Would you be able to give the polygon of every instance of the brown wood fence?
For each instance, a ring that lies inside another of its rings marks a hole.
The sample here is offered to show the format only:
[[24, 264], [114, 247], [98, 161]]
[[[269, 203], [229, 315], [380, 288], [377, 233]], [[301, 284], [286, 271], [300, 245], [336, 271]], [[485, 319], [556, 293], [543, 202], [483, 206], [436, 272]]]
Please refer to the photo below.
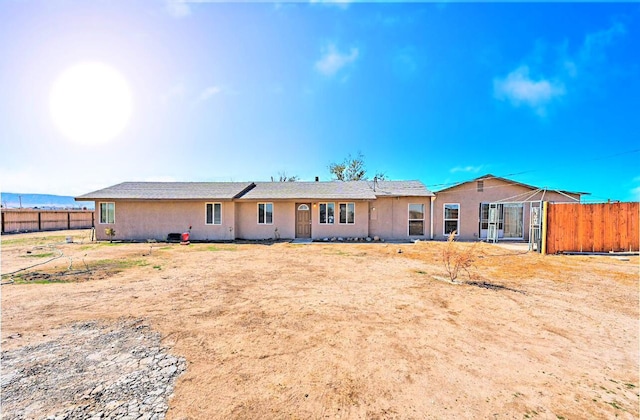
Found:
[[585, 204], [575, 203], [549, 203], [547, 214], [547, 232], [546, 249], [548, 254], [553, 254], [561, 252], [639, 252], [640, 232], [639, 222], [640, 214], [640, 202], [622, 203]]
[[59, 210], [3, 209], [1, 212], [1, 233], [22, 232], [91, 228], [94, 223], [94, 212], [90, 210]]

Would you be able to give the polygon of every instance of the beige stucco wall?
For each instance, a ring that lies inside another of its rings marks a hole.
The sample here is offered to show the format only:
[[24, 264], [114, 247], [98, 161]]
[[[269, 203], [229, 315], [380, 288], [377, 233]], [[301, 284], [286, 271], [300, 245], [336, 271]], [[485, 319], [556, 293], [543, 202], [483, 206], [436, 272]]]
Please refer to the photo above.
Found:
[[[430, 234], [430, 209], [431, 201], [430, 197], [383, 197], [375, 200], [370, 203], [370, 236], [378, 236], [386, 240], [395, 239], [428, 239]], [[409, 204], [424, 204], [424, 235], [420, 236], [409, 236], [408, 229]]]
[[295, 201], [268, 201], [274, 204], [274, 220], [272, 225], [258, 225], [257, 220], [257, 201], [236, 201], [236, 237], [243, 239], [267, 239], [275, 237], [275, 229], [277, 228], [281, 239], [295, 239], [296, 203], [310, 203], [311, 219], [312, 225], [311, 229], [312, 239], [318, 239], [336, 237], [366, 237], [368, 233], [368, 203], [364, 201], [355, 201], [355, 224], [338, 224], [339, 206], [340, 201], [335, 201], [335, 224], [319, 224], [319, 200], [297, 200]]
[[[312, 238], [317, 239], [337, 237], [357, 237], [378, 236], [386, 240], [415, 238], [428, 239], [430, 232], [430, 197], [411, 198], [403, 197], [399, 198], [382, 198], [372, 201], [355, 201], [355, 224], [339, 224], [339, 204], [344, 201], [333, 201], [335, 205], [335, 222], [331, 224], [319, 224], [319, 200], [285, 201], [271, 201], [274, 206], [274, 219], [272, 224], [257, 224], [257, 201], [216, 201], [222, 203], [222, 225], [209, 225], [205, 224], [206, 210], [205, 204], [212, 201], [183, 201], [175, 200], [133, 201], [111, 200], [115, 205], [115, 224], [99, 224], [99, 209], [101, 201], [95, 203], [96, 236], [97, 240], [109, 240], [104, 228], [112, 227], [116, 230], [115, 240], [131, 240], [144, 241], [148, 239], [165, 240], [168, 234], [186, 232], [192, 226], [190, 238], [195, 240], [269, 239], [273, 238], [290, 239], [295, 238], [296, 204], [304, 202], [311, 204]], [[409, 203], [420, 203], [425, 205], [424, 236], [408, 236], [408, 207]]]
[[339, 203], [347, 203], [347, 201], [328, 201], [335, 203], [335, 216], [333, 224], [319, 224], [319, 205], [320, 201], [311, 201], [312, 205], [312, 239], [318, 239], [340, 237], [346, 238], [351, 237], [363, 238], [368, 236], [369, 224], [368, 225], [369, 213], [368, 214], [369, 207], [367, 201], [349, 201], [355, 203], [354, 220], [354, 224], [339, 224]]
[[[234, 203], [229, 201], [179, 201], [175, 200], [139, 201], [130, 201], [110, 200], [115, 203], [115, 224], [100, 224], [99, 211], [101, 201], [97, 201], [95, 218], [96, 236], [97, 240], [108, 240], [109, 238], [105, 233], [105, 228], [114, 228], [116, 232], [114, 240], [136, 240], [143, 241], [149, 239], [166, 240], [168, 233], [184, 233], [192, 226], [190, 238], [194, 240], [227, 240], [234, 239], [233, 233], [235, 221]], [[222, 202], [222, 214], [221, 225], [209, 225], [205, 224], [207, 202]]]
[[[443, 234], [444, 226], [443, 216], [444, 204], [460, 204], [459, 217], [459, 234], [457, 238], [461, 240], [477, 240], [479, 236], [479, 214], [480, 204], [501, 201], [510, 201], [517, 202], [526, 199], [530, 201], [542, 200], [553, 202], [576, 202], [570, 198], [556, 192], [545, 191], [543, 198], [542, 191], [530, 197], [532, 190], [522, 185], [513, 184], [497, 179], [485, 179], [483, 191], [478, 193], [476, 181], [471, 181], [442, 192], [437, 192], [434, 204], [434, 239], [443, 240], [448, 236]], [[529, 236], [530, 214], [530, 205], [527, 201], [523, 206], [524, 226], [523, 225], [524, 240], [528, 240]], [[573, 195], [574, 198], [579, 199], [579, 195]]]
[[259, 201], [273, 203], [273, 224], [258, 224], [258, 201], [236, 201], [236, 238], [241, 239], [275, 239], [276, 235], [275, 230], [277, 230], [281, 239], [291, 239], [295, 237], [295, 212], [294, 214], [295, 203], [286, 201]]

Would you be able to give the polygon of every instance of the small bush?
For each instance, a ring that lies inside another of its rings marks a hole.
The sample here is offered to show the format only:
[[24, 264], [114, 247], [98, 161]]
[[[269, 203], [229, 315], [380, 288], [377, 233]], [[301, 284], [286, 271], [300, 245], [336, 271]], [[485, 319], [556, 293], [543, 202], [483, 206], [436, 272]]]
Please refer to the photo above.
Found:
[[463, 247], [459, 244], [455, 242], [455, 237], [456, 231], [454, 231], [448, 237], [446, 246], [443, 251], [443, 260], [445, 268], [451, 281], [455, 282], [461, 270], [465, 271], [470, 278], [469, 269], [475, 260], [475, 251], [477, 243], [475, 243], [469, 247]]

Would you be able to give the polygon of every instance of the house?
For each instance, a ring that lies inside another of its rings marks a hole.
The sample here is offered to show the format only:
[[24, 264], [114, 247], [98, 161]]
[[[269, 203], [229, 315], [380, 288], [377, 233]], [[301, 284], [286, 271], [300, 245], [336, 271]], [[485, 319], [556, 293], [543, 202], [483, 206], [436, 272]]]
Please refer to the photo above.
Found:
[[553, 190], [533, 186], [488, 174], [483, 176], [448, 187], [436, 192], [433, 207], [434, 226], [432, 239], [446, 239], [451, 232], [456, 231], [456, 238], [462, 240], [470, 240], [487, 239], [489, 228], [489, 206], [496, 207], [498, 217], [496, 225], [498, 238], [505, 240], [529, 240], [529, 230], [532, 213], [538, 212], [541, 201], [556, 202], [580, 202], [581, 196], [589, 193]]
[[434, 194], [419, 181], [331, 181], [327, 182], [172, 182], [168, 183], [148, 182], [126, 182], [76, 197], [77, 201], [95, 201], [97, 240], [109, 240], [104, 229], [113, 228], [117, 240], [166, 240], [168, 233], [179, 233], [190, 230], [192, 240], [276, 239], [344, 237], [378, 237], [389, 240], [426, 239], [431, 236], [431, 204]]

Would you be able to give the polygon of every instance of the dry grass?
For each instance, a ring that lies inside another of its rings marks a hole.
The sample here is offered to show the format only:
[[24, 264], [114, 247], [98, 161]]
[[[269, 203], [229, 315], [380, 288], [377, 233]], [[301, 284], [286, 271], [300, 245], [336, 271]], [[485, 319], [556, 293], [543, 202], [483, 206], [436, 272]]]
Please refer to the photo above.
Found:
[[[255, 245], [215, 244], [174, 245], [122, 244], [58, 244], [65, 257], [39, 268], [37, 272], [65, 273], [70, 256], [75, 264], [84, 258], [91, 271], [64, 283], [2, 285], [2, 346], [8, 349], [43, 340], [67, 324], [88, 320], [112, 321], [124, 317], [142, 318], [163, 335], [163, 343], [188, 360], [187, 372], [179, 379], [168, 416], [172, 418], [481, 418], [493, 417], [540, 418], [639, 418], [638, 257], [623, 261], [605, 257], [573, 257], [515, 253], [489, 244], [476, 244], [474, 263], [469, 269], [472, 280], [506, 287], [497, 290], [433, 280], [446, 275], [442, 259], [444, 243], [424, 242], [412, 245], [370, 244]], [[47, 242], [33, 234], [12, 237], [2, 244], [2, 272], [14, 271], [37, 259], [22, 258], [29, 249]], [[22, 339], [7, 338], [19, 332]], [[118, 262], [115, 267], [103, 262]]]

